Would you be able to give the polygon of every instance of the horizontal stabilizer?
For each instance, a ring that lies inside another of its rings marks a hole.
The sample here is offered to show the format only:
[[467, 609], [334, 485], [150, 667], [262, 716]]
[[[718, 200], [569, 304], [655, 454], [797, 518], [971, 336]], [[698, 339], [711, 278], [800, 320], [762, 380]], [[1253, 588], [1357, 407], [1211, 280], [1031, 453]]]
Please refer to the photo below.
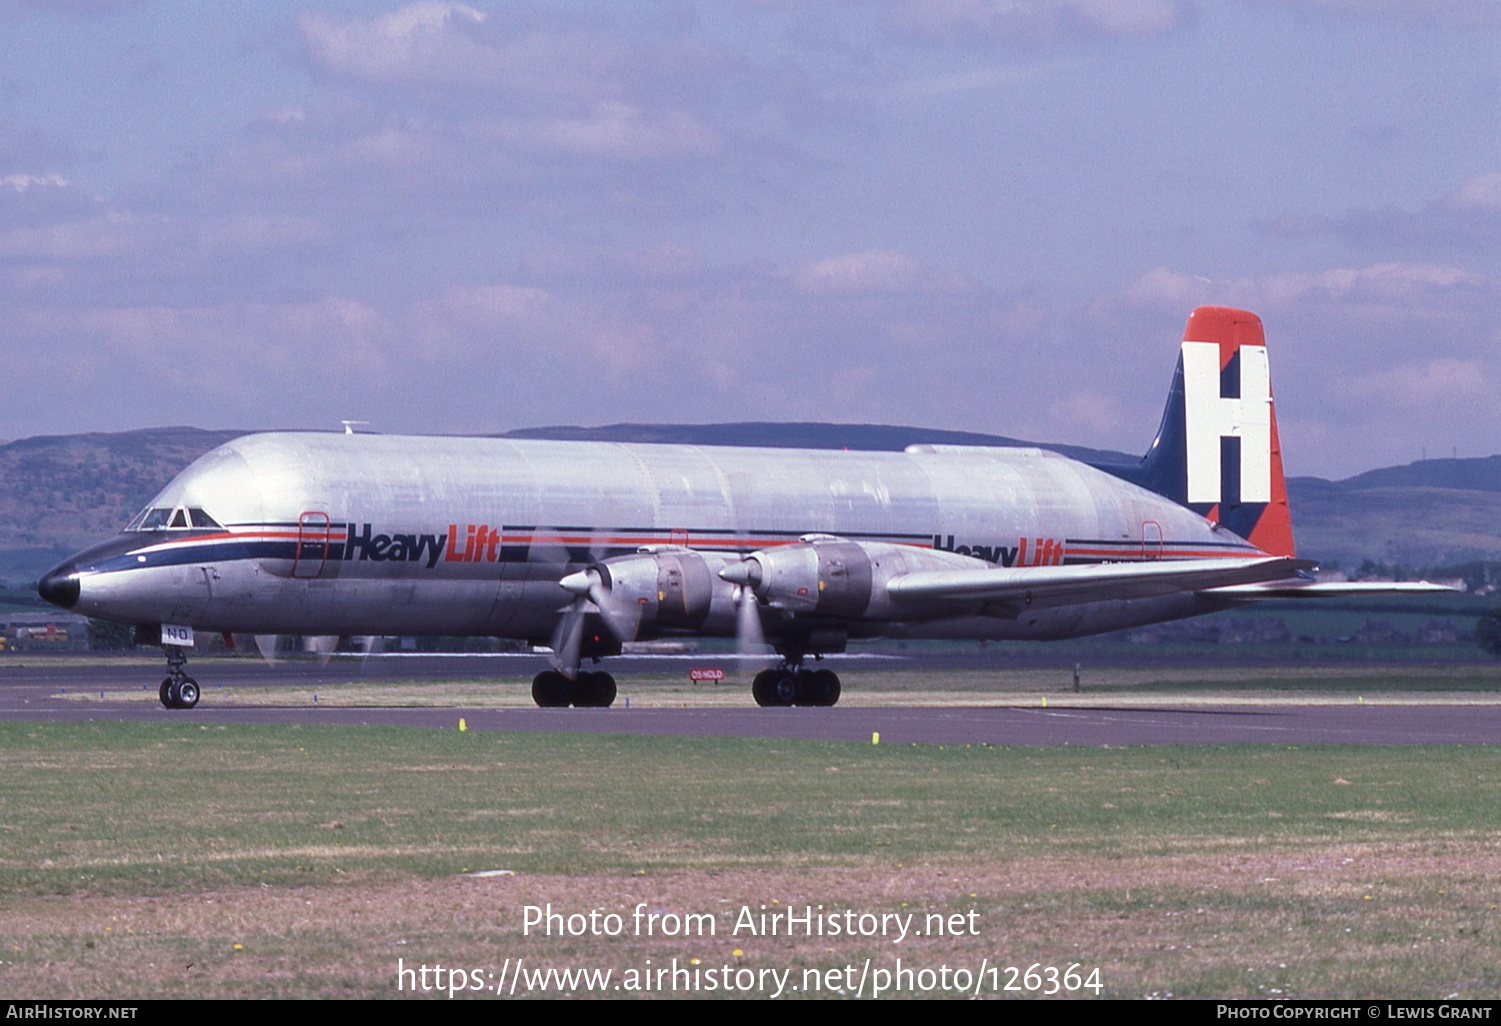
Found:
[[967, 601], [1049, 607], [1078, 603], [1141, 598], [1187, 591], [1197, 591], [1263, 583], [1284, 583], [1299, 571], [1317, 565], [1311, 561], [1279, 556], [1256, 559], [1232, 558], [1064, 566], [916, 572], [895, 577], [886, 586], [892, 600]]

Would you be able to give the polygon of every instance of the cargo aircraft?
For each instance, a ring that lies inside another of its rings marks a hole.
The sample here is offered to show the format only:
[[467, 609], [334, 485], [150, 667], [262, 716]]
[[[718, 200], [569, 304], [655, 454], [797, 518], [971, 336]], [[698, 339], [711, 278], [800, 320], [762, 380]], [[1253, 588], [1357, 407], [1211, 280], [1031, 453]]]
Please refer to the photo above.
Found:
[[840, 679], [809, 664], [867, 638], [1052, 639], [1075, 637], [1219, 611], [1260, 599], [1358, 592], [1442, 590], [1431, 584], [1317, 583], [1295, 551], [1262, 327], [1254, 313], [1202, 306], [1189, 317], [1161, 426], [1148, 454], [1132, 465], [1090, 465], [1036, 448], [915, 445], [896, 453], [293, 432], [252, 434], [218, 447], [189, 466], [117, 535], [62, 562], [38, 583], [42, 598], [64, 608], [137, 627], [137, 638], [163, 645], [169, 666], [159, 694], [167, 708], [193, 708], [200, 689], [183, 667], [197, 632], [324, 635], [465, 635], [513, 638], [551, 647], [553, 668], [536, 675], [532, 695], [539, 706], [610, 706], [617, 693], [612, 676], [591, 666], [635, 640], [680, 637], [737, 637], [743, 650], [773, 645], [781, 662], [755, 676], [751, 693], [759, 705], [834, 705]]

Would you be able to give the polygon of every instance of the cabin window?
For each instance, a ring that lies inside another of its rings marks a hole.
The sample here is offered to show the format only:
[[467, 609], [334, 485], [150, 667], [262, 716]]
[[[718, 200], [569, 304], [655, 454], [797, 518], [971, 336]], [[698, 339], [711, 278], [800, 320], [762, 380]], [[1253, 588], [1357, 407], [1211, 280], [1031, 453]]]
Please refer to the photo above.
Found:
[[178, 508], [175, 513], [171, 522], [170, 527], [175, 528], [185, 528], [188, 526], [185, 513], [182, 508]]
[[207, 512], [199, 508], [189, 508], [188, 512], [191, 526], [195, 528], [221, 528], [221, 525], [214, 520]]

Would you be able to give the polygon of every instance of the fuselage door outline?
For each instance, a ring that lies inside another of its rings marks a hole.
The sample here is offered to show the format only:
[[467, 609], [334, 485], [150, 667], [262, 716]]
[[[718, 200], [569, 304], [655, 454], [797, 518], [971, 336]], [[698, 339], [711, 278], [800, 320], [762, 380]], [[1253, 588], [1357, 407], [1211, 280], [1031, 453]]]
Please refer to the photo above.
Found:
[[1141, 523], [1141, 558], [1146, 561], [1162, 559], [1164, 554], [1164, 542], [1161, 524], [1156, 521], [1147, 520]]
[[325, 511], [306, 511], [300, 514], [298, 524], [298, 535], [292, 568], [292, 578], [313, 579], [321, 576], [327, 564], [330, 540], [330, 518]]

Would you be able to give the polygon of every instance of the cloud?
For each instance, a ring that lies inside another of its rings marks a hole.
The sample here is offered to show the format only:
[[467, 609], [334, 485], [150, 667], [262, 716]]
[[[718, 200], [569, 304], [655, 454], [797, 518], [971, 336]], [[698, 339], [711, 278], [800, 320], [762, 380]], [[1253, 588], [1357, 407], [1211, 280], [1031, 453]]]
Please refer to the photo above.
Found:
[[338, 20], [322, 15], [304, 15], [297, 24], [313, 62], [332, 75], [377, 82], [416, 80], [451, 84], [490, 79], [505, 67], [500, 54], [475, 39], [470, 29], [485, 22], [485, 14], [464, 4], [423, 0], [373, 19]]
[[941, 98], [983, 90], [995, 89], [1041, 75], [1078, 67], [1080, 62], [1069, 60], [1016, 65], [996, 65], [968, 69], [941, 75], [902, 79], [879, 85], [851, 87], [843, 85], [829, 92], [830, 98], [839, 100], [848, 99], [900, 100]]
[[462, 363], [467, 355], [486, 353], [502, 357], [508, 365], [526, 367], [534, 372], [555, 371], [560, 382], [576, 373], [587, 377], [602, 373], [611, 381], [650, 376], [662, 356], [650, 326], [632, 318], [613, 316], [592, 302], [572, 300], [535, 287], [500, 284], [487, 286], [449, 289], [436, 299], [420, 303], [406, 319], [424, 360]]
[[[273, 418], [291, 418], [287, 395], [315, 410], [388, 377], [388, 359], [395, 354], [395, 327], [373, 307], [346, 299], [327, 297], [303, 303], [235, 303], [193, 307], [150, 305], [93, 308], [38, 307], [15, 311], [16, 322], [32, 339], [47, 339], [58, 360], [84, 379], [67, 387], [68, 394], [120, 407], [122, 395], [141, 394], [148, 409], [154, 406], [164, 383], [181, 388], [174, 401], [174, 413], [205, 424], [224, 424], [228, 416], [254, 423], [269, 412]], [[161, 423], [148, 413], [141, 422]], [[43, 378], [49, 369], [39, 367], [34, 373]], [[92, 390], [86, 384], [91, 376], [97, 383]], [[296, 422], [314, 423], [316, 415]]]
[[[781, 97], [796, 76], [783, 68], [758, 72], [745, 58], [688, 34], [674, 19], [655, 19], [637, 33], [620, 32], [594, 14], [510, 6], [482, 11], [464, 4], [426, 0], [371, 17], [310, 13], [297, 22], [300, 58], [324, 87], [309, 103], [270, 112], [194, 170], [203, 202], [230, 209], [335, 218], [345, 223], [415, 223], [424, 218], [472, 218], [475, 208], [566, 221], [597, 214], [660, 215], [664, 209], [691, 210], [701, 195], [712, 205], [724, 202], [720, 193], [694, 191], [714, 168], [733, 167], [745, 180], [768, 182], [771, 164], [790, 155], [786, 137], [799, 116]], [[763, 137], [769, 133], [782, 139], [774, 157]]]
[[529, 279], [586, 285], [591, 288], [614, 288], [621, 285], [640, 286], [656, 286], [688, 283], [705, 274], [707, 267], [699, 255], [681, 245], [662, 243], [652, 248], [620, 251], [597, 247], [545, 247], [528, 252], [522, 259], [523, 275]]
[[793, 273], [793, 283], [800, 292], [815, 295], [897, 294], [910, 292], [961, 291], [968, 285], [961, 276], [939, 272], [920, 266], [916, 260], [905, 254], [882, 249], [830, 257], [804, 265]]
[[60, 261], [70, 261], [117, 257], [139, 260], [159, 250], [163, 227], [169, 223], [162, 218], [145, 218], [128, 215], [105, 215], [94, 218], [15, 229], [0, 233], [0, 258], [46, 259]]
[[1142, 276], [1125, 290], [1124, 297], [1131, 304], [1186, 310], [1194, 305], [1211, 304], [1237, 305], [1256, 310], [1282, 311], [1309, 302], [1333, 302], [1353, 306], [1404, 307], [1414, 309], [1426, 303], [1442, 303], [1455, 291], [1479, 289], [1489, 283], [1485, 277], [1457, 267], [1415, 263], [1385, 263], [1357, 269], [1338, 268], [1315, 272], [1283, 272], [1242, 279], [1216, 279], [1160, 268]]
[[1262, 223], [1260, 227], [1272, 234], [1288, 237], [1330, 235], [1361, 248], [1473, 249], [1494, 247], [1501, 239], [1501, 173], [1487, 173], [1472, 178], [1441, 198], [1416, 211], [1393, 209], [1355, 209], [1334, 217], [1288, 218]]
[[737, 62], [716, 48], [692, 38], [680, 36], [630, 41], [600, 29], [594, 20], [575, 24], [519, 8], [486, 14], [462, 4], [424, 0], [373, 19], [336, 19], [321, 15], [306, 15], [297, 23], [308, 63], [319, 73], [350, 84], [393, 87], [419, 97], [431, 91], [446, 104], [462, 103], [509, 111], [574, 109], [607, 100], [633, 100], [646, 106], [693, 94], [693, 86], [715, 78]]
[[583, 156], [638, 161], [659, 161], [679, 156], [709, 156], [722, 149], [723, 141], [717, 132], [687, 112], [679, 110], [646, 111], [627, 103], [611, 101], [598, 103], [585, 117], [544, 120], [514, 120], [497, 122], [484, 127], [483, 134], [520, 148], [558, 152]]
[[1263, 6], [1299, 7], [1355, 20], [1417, 20], [1464, 26], [1483, 26], [1501, 24], [1501, 6], [1493, 0], [1255, 0]]
[[1495, 355], [1501, 348], [1501, 281], [1457, 265], [1393, 261], [1361, 267], [1273, 273], [1237, 278], [1213, 278], [1162, 268], [1139, 277], [1117, 301], [1097, 304], [1099, 318], [1130, 337], [1150, 310], [1181, 317], [1197, 304], [1236, 305], [1261, 314], [1266, 323], [1283, 441], [1291, 472], [1339, 476], [1416, 458], [1422, 446], [1445, 451], [1457, 441], [1486, 447], [1501, 429], [1501, 367]]
[[1191, 4], [1177, 0], [887, 0], [881, 5], [889, 21], [900, 30], [930, 42], [974, 44], [979, 42], [1030, 43], [1089, 36], [1157, 36], [1185, 25], [1193, 17]]
[[1380, 404], [1406, 408], [1444, 406], [1457, 403], [1468, 405], [1476, 399], [1497, 399], [1497, 390], [1488, 370], [1480, 361], [1449, 358], [1438, 358], [1427, 361], [1410, 362], [1362, 376], [1338, 380], [1333, 383], [1333, 392], [1342, 398], [1362, 402], [1378, 400]]
[[1105, 394], [1095, 390], [1087, 390], [1069, 394], [1051, 404], [1050, 417], [1067, 428], [1056, 433], [1057, 441], [1080, 437], [1080, 431], [1085, 432], [1084, 437], [1101, 438], [1116, 438], [1141, 426], [1132, 422], [1119, 396]]
[[1442, 206], [1455, 211], [1501, 213], [1501, 173], [1490, 173], [1471, 179], [1442, 200]]

